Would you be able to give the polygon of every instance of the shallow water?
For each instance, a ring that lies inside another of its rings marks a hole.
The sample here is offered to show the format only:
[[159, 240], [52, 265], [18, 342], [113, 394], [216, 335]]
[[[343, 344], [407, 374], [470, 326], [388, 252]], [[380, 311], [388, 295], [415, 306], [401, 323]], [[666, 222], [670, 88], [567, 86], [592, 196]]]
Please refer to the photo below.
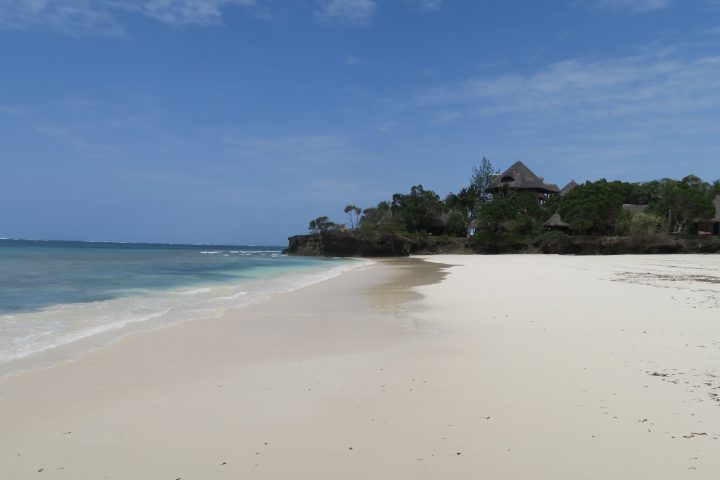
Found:
[[36, 356], [78, 344], [95, 347], [98, 342], [88, 342], [94, 338], [107, 342], [129, 332], [144, 328], [152, 328], [194, 318], [218, 316], [229, 309], [238, 308], [271, 294], [295, 289], [333, 276], [359, 263], [355, 261], [301, 258], [282, 255], [280, 247], [134, 244], [0, 240], [0, 375], [25, 367]]

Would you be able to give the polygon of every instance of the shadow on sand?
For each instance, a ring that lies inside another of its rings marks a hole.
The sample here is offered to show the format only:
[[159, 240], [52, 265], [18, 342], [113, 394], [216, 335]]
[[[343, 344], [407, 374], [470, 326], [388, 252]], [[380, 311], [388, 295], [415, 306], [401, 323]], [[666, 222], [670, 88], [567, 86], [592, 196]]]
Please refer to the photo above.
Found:
[[379, 259], [382, 264], [393, 267], [393, 273], [385, 281], [366, 289], [373, 305], [383, 312], [402, 317], [407, 311], [409, 304], [422, 299], [423, 295], [413, 289], [416, 287], [435, 284], [441, 282], [447, 275], [446, 269], [453, 265], [429, 262], [421, 258]]

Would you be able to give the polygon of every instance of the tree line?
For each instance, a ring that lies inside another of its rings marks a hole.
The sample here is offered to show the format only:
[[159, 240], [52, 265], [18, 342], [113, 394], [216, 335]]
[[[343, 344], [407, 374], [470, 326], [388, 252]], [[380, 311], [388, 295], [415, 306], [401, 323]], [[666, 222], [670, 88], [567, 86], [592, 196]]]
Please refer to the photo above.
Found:
[[[390, 200], [381, 201], [374, 207], [363, 209], [349, 204], [344, 210], [353, 233], [369, 241], [385, 235], [466, 237], [471, 226], [475, 231], [472, 241], [478, 248], [528, 244], [536, 240], [561, 235], [626, 235], [681, 234], [695, 233], [697, 219], [711, 218], [715, 215], [714, 198], [720, 194], [720, 180], [706, 182], [693, 174], [677, 180], [667, 178], [640, 183], [600, 180], [579, 185], [565, 195], [553, 194], [541, 202], [532, 194], [506, 189], [492, 190], [492, 180], [499, 172], [486, 157], [473, 168], [469, 184], [442, 199], [437, 193], [420, 185], [411, 186], [409, 193], [395, 193]], [[309, 229], [316, 233], [335, 231], [340, 227], [324, 215], [310, 222]], [[556, 212], [568, 226], [564, 232], [550, 231], [542, 225]], [[633, 211], [623, 208], [623, 204], [645, 205], [643, 211]]]

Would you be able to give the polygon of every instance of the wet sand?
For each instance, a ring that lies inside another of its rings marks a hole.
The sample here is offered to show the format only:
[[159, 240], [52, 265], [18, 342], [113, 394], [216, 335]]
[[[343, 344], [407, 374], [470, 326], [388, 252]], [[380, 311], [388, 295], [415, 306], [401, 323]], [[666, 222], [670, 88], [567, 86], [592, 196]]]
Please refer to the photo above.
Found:
[[128, 336], [117, 343], [56, 367], [21, 374], [0, 383], [0, 478], [267, 479], [385, 479], [492, 478], [499, 479], [716, 478], [720, 469], [720, 307], [719, 256], [562, 257], [528, 256], [451, 256], [381, 261], [357, 271], [229, 313], [221, 319], [201, 320]]

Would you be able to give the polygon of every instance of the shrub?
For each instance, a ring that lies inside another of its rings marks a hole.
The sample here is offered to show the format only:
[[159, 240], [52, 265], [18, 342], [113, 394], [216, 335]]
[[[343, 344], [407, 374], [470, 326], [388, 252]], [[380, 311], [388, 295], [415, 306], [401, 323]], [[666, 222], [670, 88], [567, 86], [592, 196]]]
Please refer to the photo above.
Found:
[[629, 235], [632, 240], [637, 243], [646, 243], [659, 240], [663, 229], [664, 220], [656, 214], [641, 212], [632, 216], [629, 223], [628, 232]]

